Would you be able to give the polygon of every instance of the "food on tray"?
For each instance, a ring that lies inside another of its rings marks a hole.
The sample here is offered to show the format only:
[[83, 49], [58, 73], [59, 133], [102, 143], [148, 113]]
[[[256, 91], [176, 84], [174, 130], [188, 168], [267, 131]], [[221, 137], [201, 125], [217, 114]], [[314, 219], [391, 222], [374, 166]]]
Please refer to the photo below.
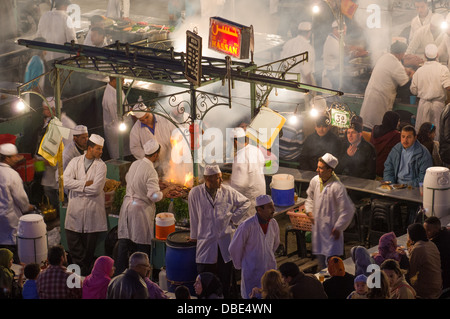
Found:
[[381, 185], [389, 185], [393, 182], [389, 181], [381, 181], [381, 183], [380, 181]]
[[391, 185], [396, 189], [400, 189], [405, 188], [408, 186], [405, 184], [393, 184], [395, 185]]
[[385, 185], [381, 185], [380, 188], [384, 190], [391, 190], [394, 188], [390, 185], [384, 184]]
[[104, 187], [104, 189], [103, 189], [105, 193], [109, 192], [114, 191], [120, 187], [121, 183], [122, 182], [111, 179], [106, 179]]

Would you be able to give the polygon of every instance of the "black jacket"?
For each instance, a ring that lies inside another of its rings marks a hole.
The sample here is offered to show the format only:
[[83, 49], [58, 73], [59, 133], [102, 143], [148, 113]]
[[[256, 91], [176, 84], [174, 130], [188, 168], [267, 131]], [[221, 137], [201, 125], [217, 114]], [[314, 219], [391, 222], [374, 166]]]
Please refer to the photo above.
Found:
[[136, 271], [131, 269], [127, 269], [121, 274], [113, 278], [109, 284], [107, 291], [107, 299], [147, 299], [149, 298], [147, 285], [142, 277]]
[[339, 174], [356, 177], [368, 179], [375, 179], [376, 175], [376, 151], [373, 145], [368, 142], [363, 138], [362, 138], [355, 155], [351, 157], [347, 154], [347, 150], [350, 145], [347, 140], [343, 145], [339, 157], [339, 163], [336, 169], [336, 173]]
[[442, 161], [448, 165], [450, 162], [450, 104], [447, 104], [441, 116], [440, 124], [439, 129], [439, 143], [440, 147], [439, 151]]
[[325, 136], [321, 137], [315, 132], [307, 137], [304, 143], [299, 159], [299, 168], [303, 170], [316, 171], [317, 167], [318, 159], [324, 155], [324, 154], [329, 153], [336, 157], [338, 157], [341, 147], [341, 141], [338, 136], [333, 133], [330, 130]]

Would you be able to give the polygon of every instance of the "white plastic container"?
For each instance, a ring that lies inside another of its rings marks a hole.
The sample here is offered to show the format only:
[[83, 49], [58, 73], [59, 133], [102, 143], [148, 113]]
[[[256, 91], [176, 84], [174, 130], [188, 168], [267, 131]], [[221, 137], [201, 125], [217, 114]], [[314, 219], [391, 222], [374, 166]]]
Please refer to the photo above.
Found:
[[443, 167], [431, 167], [426, 170], [423, 186], [423, 206], [427, 212], [427, 216], [431, 216], [433, 212], [436, 217], [440, 218], [450, 215], [450, 169]]
[[20, 217], [18, 226], [17, 239], [18, 253], [20, 262], [27, 264], [30, 263], [37, 263], [39, 264], [47, 260], [48, 246], [46, 225], [42, 216], [37, 214], [28, 214]]

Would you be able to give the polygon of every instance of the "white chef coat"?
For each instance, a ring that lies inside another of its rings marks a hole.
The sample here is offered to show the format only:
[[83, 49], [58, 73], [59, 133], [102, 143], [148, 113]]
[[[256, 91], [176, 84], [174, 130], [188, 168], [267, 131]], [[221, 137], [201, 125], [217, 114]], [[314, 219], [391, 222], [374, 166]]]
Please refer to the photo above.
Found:
[[120, 18], [129, 17], [130, 9], [130, 0], [109, 0], [108, 3], [106, 12], [106, 16], [109, 18]]
[[417, 69], [413, 76], [410, 88], [411, 93], [418, 96], [420, 99], [417, 111], [415, 127], [417, 132], [419, 131], [421, 125], [425, 122], [430, 122], [436, 126], [436, 139], [439, 140], [439, 124], [441, 115], [445, 106], [447, 95], [446, 87], [450, 87], [450, 73], [447, 67], [436, 61], [426, 61], [424, 65]]
[[159, 160], [154, 163], [155, 167], [160, 167], [157, 169], [161, 169], [166, 173], [168, 166], [165, 166], [169, 163], [171, 154], [171, 145], [170, 140], [173, 128], [175, 129], [174, 125], [166, 119], [153, 113], [156, 122], [154, 130], [156, 134], [153, 134], [147, 126], [144, 126], [138, 119], [133, 126], [130, 133], [130, 150], [134, 157], [138, 159], [144, 158], [145, 154], [143, 146], [149, 139], [154, 138], [159, 143], [161, 147]]
[[[111, 159], [119, 159], [119, 132], [118, 128], [120, 123], [117, 113], [117, 93], [115, 88], [108, 83], [105, 88], [105, 89], [102, 101], [103, 117], [103, 125], [105, 136], [105, 140], [109, 154]], [[123, 143], [123, 155], [127, 156], [131, 154], [130, 150], [129, 141], [124, 132]], [[124, 121], [128, 129], [134, 124], [130, 116], [125, 116]], [[122, 97], [122, 103], [126, 102], [125, 98], [125, 94], [123, 92]]]
[[[315, 51], [309, 40], [298, 34], [298, 36], [294, 38], [289, 40], [284, 44], [283, 49], [280, 56], [280, 59], [284, 59], [307, 51], [308, 53], [308, 61], [299, 64], [292, 68], [287, 72], [292, 73], [300, 73], [301, 75], [300, 82], [306, 84], [314, 85], [316, 83], [311, 83], [307, 80], [307, 76], [311, 74], [312, 78], [315, 70]], [[292, 78], [292, 76], [288, 76], [285, 78]], [[297, 61], [300, 59], [298, 56]], [[296, 78], [293, 79], [296, 80]]]
[[450, 38], [448, 34], [446, 32], [444, 36], [444, 37], [438, 48], [438, 58], [439, 62], [444, 63], [450, 70], [450, 60], [449, 56], [450, 50]]
[[159, 187], [159, 179], [152, 162], [149, 159], [145, 158], [133, 162], [126, 176], [127, 187], [126, 192], [120, 212], [118, 226], [118, 239], [128, 239], [135, 243], [140, 244], [150, 245], [151, 241], [154, 237], [154, 225], [156, 208], [154, 203], [162, 199], [163, 195]]
[[241, 223], [250, 205], [250, 201], [244, 196], [229, 186], [222, 184], [217, 191], [215, 199], [212, 199], [206, 189], [205, 184], [201, 184], [192, 188], [189, 193], [188, 200], [190, 223], [190, 238], [197, 240], [196, 253], [196, 263], [213, 264], [217, 262], [218, 258], [218, 251], [217, 247], [219, 246], [224, 262], [229, 262], [231, 259], [228, 248], [235, 230], [234, 226]]
[[430, 29], [430, 23], [420, 28], [415, 32], [414, 36], [409, 44], [405, 54], [412, 54], [416, 55], [424, 60], [425, 48], [428, 44], [434, 44], [439, 47], [442, 42], [444, 38], [445, 32], [441, 32], [435, 39]]
[[86, 152], [80, 153], [79, 151], [75, 144], [75, 143], [72, 139], [72, 142], [67, 144], [64, 148], [63, 153], [63, 169], [65, 170], [70, 161], [74, 158], [80, 156], [84, 154]]
[[230, 185], [235, 189], [246, 197], [252, 202], [246, 216], [248, 217], [255, 215], [256, 198], [260, 195], [266, 194], [266, 186], [264, 172], [265, 159], [263, 154], [259, 148], [253, 145], [249, 144], [238, 150], [232, 165], [232, 172], [230, 180]]
[[333, 89], [332, 81], [329, 79], [334, 76], [339, 76], [340, 54], [339, 55], [340, 49], [339, 39], [333, 34], [329, 34], [324, 44], [323, 51], [323, 65], [324, 69], [322, 73], [322, 87], [330, 88]]
[[23, 213], [28, 211], [30, 205], [28, 197], [24, 189], [23, 182], [17, 171], [16, 171], [6, 163], [0, 163], [0, 245], [16, 245], [16, 237], [19, 219]]
[[[326, 256], [326, 257], [335, 255], [339, 256], [344, 254], [344, 239], [343, 232], [348, 227], [352, 220], [355, 212], [355, 207], [348, 195], [345, 186], [338, 180], [328, 181], [321, 193], [320, 188], [320, 180], [317, 174], [311, 181], [307, 191], [307, 199], [305, 203], [305, 208], [306, 212], [312, 212], [314, 217], [315, 222], [312, 229], [312, 253]], [[331, 233], [333, 227], [341, 232], [338, 240], [335, 240]]]
[[[43, 14], [39, 21], [36, 37], [41, 37], [45, 38], [47, 43], [51, 43], [63, 45], [67, 42], [73, 41], [77, 42], [76, 33], [72, 20], [65, 11], [53, 9], [52, 11], [48, 11]], [[58, 58], [65, 58], [69, 55], [61, 53], [48, 51], [45, 57], [46, 61], [52, 60]]]
[[377, 61], [365, 91], [364, 99], [361, 107], [360, 114], [364, 121], [364, 126], [372, 129], [374, 125], [378, 125], [382, 123], [383, 116], [388, 111], [392, 110], [397, 93], [397, 87], [402, 86], [408, 83], [409, 78], [402, 63], [391, 53], [384, 53]]
[[[100, 159], [95, 159], [86, 173], [84, 164], [85, 154], [71, 160], [63, 174], [65, 191], [69, 191], [67, 212], [65, 223], [65, 229], [81, 233], [87, 233], [107, 231], [107, 221], [105, 207], [105, 194], [103, 190], [106, 179], [106, 164]], [[85, 187], [85, 182], [93, 179], [93, 184]]]
[[239, 225], [229, 246], [229, 250], [235, 269], [241, 269], [241, 297], [248, 300], [251, 292], [254, 287], [261, 287], [261, 278], [265, 272], [271, 269], [277, 269], [276, 259], [274, 254], [280, 243], [280, 236], [278, 222], [272, 218], [269, 222], [269, 226], [265, 235], [259, 223], [258, 215], [249, 218]]
[[410, 43], [412, 40], [417, 30], [422, 27], [430, 24], [432, 15], [433, 15], [432, 10], [429, 10], [428, 15], [423, 19], [425, 20], [421, 21], [418, 15], [413, 18], [411, 22], [410, 34], [409, 37], [408, 42]]

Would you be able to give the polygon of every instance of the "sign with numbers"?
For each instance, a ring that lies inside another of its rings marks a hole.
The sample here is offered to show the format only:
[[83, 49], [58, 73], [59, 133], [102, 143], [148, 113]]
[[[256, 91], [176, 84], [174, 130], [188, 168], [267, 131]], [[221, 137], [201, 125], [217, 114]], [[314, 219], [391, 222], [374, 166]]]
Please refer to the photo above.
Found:
[[335, 109], [331, 109], [331, 125], [336, 126], [342, 128], [349, 128], [350, 126], [350, 115], [348, 112], [340, 110]]
[[201, 82], [202, 71], [201, 67], [202, 53], [202, 38], [198, 35], [188, 30], [186, 33], [187, 37], [186, 48], [185, 75], [186, 79], [196, 86], [200, 86]]

